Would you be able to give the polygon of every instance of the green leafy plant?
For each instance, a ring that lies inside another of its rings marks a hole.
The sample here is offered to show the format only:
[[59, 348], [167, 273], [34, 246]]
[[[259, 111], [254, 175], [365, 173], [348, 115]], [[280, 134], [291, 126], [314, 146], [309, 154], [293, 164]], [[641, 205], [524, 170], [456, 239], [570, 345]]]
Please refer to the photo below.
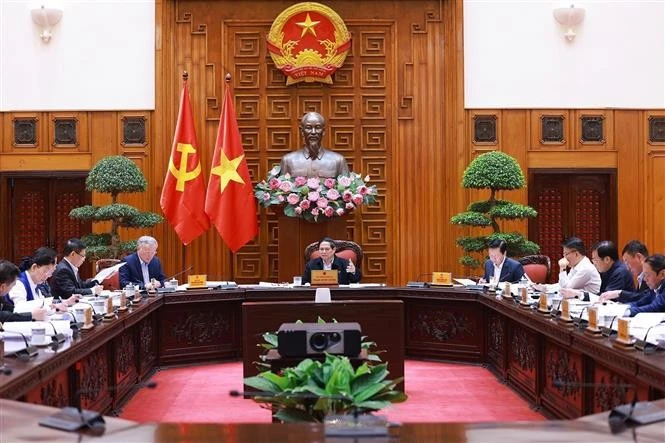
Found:
[[147, 228], [163, 222], [163, 218], [158, 214], [151, 212], [143, 212], [130, 205], [118, 203], [118, 195], [122, 193], [144, 192], [147, 187], [147, 182], [141, 170], [130, 160], [123, 156], [110, 156], [102, 159], [92, 168], [86, 180], [86, 190], [111, 194], [111, 204], [103, 206], [96, 206], [88, 205], [71, 209], [69, 217], [80, 220], [89, 220], [93, 222], [111, 222], [111, 232], [91, 234], [81, 238], [86, 244], [87, 255], [93, 259], [108, 258], [120, 258], [124, 255], [136, 249], [136, 240], [121, 242], [118, 232], [118, 228]]
[[499, 220], [517, 220], [536, 217], [537, 213], [534, 209], [528, 206], [497, 198], [497, 192], [526, 188], [526, 182], [519, 164], [513, 157], [501, 152], [494, 151], [480, 155], [473, 160], [465, 170], [462, 181], [462, 187], [473, 189], [490, 189], [490, 195], [488, 200], [472, 202], [465, 211], [456, 215], [451, 218], [451, 223], [476, 228], [492, 228], [493, 232], [488, 235], [459, 237], [456, 243], [464, 249], [465, 255], [458, 261], [466, 266], [475, 267], [480, 266], [480, 261], [469, 254], [483, 252], [492, 240], [499, 239], [507, 242], [507, 255], [517, 257], [537, 253], [540, 249], [537, 244], [527, 239], [519, 232], [502, 233], [500, 229]]
[[285, 422], [303, 421], [322, 422], [326, 415], [335, 414], [363, 413], [380, 410], [394, 403], [405, 401], [408, 397], [403, 393], [393, 388], [404, 379], [386, 380], [388, 374], [387, 363], [374, 366], [364, 363], [355, 370], [347, 357], [337, 356], [327, 354], [324, 362], [305, 359], [295, 367], [283, 369], [280, 375], [266, 370], [257, 376], [245, 378], [244, 384], [267, 394], [265, 397], [255, 397], [254, 400], [272, 410], [275, 418]]

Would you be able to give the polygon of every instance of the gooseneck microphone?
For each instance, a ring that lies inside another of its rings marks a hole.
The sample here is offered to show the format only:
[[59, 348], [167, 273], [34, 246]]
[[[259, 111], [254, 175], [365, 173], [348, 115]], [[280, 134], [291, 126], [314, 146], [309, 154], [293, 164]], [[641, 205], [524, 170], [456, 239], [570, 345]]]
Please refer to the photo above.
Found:
[[415, 281], [411, 281], [407, 282], [407, 287], [416, 288], [426, 288], [430, 286], [427, 282], [420, 281], [421, 277], [428, 276], [432, 277], [432, 273], [422, 273], [417, 276], [417, 277]]
[[25, 344], [26, 348], [21, 350], [15, 351], [14, 354], [16, 357], [23, 361], [26, 361], [35, 356], [39, 353], [36, 347], [29, 344], [27, 337], [23, 333], [14, 331], [8, 331], [0, 328], [0, 332], [3, 332], [3, 334], [13, 334], [21, 336]]
[[90, 303], [86, 301], [80, 300], [76, 303], [80, 303], [88, 305], [91, 308], [93, 324], [97, 324], [103, 320], [103, 316], [104, 314], [99, 313], [99, 314], [95, 312], [94, 306]]
[[52, 341], [57, 344], [61, 344], [65, 342], [66, 338], [64, 334], [58, 332], [53, 322], [49, 320], [48, 324], [50, 324], [53, 329], [54, 333], [53, 338], [52, 336]]
[[[105, 421], [103, 417], [99, 412], [82, 409], [78, 400], [76, 407], [69, 406], [63, 408], [55, 414], [44, 418], [39, 421], [38, 425], [71, 432], [86, 429], [91, 434], [95, 436], [101, 436], [105, 431]], [[143, 383], [137, 383], [130, 388], [138, 387], [155, 388], [158, 382], [150, 381]], [[88, 389], [76, 391], [74, 398], [79, 399], [81, 395], [96, 392], [96, 390]], [[108, 390], [110, 393], [121, 388], [117, 386]]]
[[183, 274], [193, 269], [194, 265], [192, 265], [187, 268], [167, 278], [166, 280], [170, 280]]

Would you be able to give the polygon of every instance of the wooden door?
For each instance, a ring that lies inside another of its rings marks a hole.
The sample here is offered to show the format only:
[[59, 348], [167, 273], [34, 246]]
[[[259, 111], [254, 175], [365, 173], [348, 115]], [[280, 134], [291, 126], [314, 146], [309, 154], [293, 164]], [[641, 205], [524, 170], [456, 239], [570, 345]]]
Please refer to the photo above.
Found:
[[90, 193], [85, 190], [85, 177], [7, 177], [7, 183], [9, 198], [8, 218], [9, 224], [8, 230], [11, 239], [9, 259], [18, 264], [23, 257], [31, 255], [36, 248], [43, 246], [47, 246], [57, 250], [60, 254], [67, 239], [84, 235], [91, 232], [90, 223], [83, 223], [69, 218], [69, 213], [73, 208], [91, 203]]
[[538, 217], [529, 221], [529, 238], [540, 245], [542, 254], [549, 256], [552, 262], [551, 282], [557, 281], [559, 271], [557, 263], [561, 255], [561, 244], [564, 239], [573, 236], [579, 237], [583, 240], [589, 255], [589, 249], [597, 242], [601, 240], [617, 241], [617, 221], [616, 176], [614, 170], [531, 170], [529, 174], [529, 205], [538, 210]]

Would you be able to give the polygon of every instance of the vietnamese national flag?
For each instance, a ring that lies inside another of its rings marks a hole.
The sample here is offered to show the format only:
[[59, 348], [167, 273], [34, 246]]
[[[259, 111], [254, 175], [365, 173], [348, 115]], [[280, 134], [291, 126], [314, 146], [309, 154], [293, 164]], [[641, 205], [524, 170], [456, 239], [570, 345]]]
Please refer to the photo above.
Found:
[[199, 145], [197, 140], [188, 89], [187, 81], [185, 77], [181, 96], [180, 105], [170, 158], [160, 200], [160, 205], [166, 218], [175, 230], [183, 244], [187, 245], [209, 229], [209, 221], [204, 210], [204, 201], [205, 183], [198, 151]]
[[210, 220], [214, 224], [223, 240], [234, 253], [251, 240], [258, 234], [258, 225], [256, 211], [256, 204], [249, 172], [242, 145], [229, 85], [227, 85], [221, 113], [217, 137], [208, 186], [205, 205], [205, 211]]

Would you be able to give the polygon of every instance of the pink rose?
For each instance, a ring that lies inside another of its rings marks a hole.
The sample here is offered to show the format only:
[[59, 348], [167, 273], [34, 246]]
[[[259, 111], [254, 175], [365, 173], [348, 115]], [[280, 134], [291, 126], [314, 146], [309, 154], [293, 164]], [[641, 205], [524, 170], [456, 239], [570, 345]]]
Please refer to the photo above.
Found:
[[271, 198], [270, 194], [266, 192], [263, 195], [263, 200], [265, 201], [269, 201]]
[[297, 176], [294, 180], [294, 184], [297, 186], [302, 186], [307, 183], [307, 179], [305, 177], [301, 176]]
[[334, 213], [334, 211], [332, 207], [326, 207], [324, 210], [324, 215], [327, 217], [332, 217]]
[[287, 181], [282, 181], [278, 188], [284, 192], [290, 192], [292, 188], [292, 186], [291, 182]]
[[353, 203], [349, 202], [345, 204], [345, 206], [347, 210], [353, 210], [355, 207]]
[[314, 208], [311, 210], [311, 214], [316, 217], [317, 216], [319, 215], [319, 210], [318, 208]]
[[326, 197], [330, 200], [337, 200], [340, 196], [339, 192], [335, 189], [329, 189], [326, 193]]
[[308, 200], [312, 201], [316, 201], [318, 200], [320, 196], [318, 192], [316, 191], [312, 191], [308, 193]]
[[335, 179], [331, 178], [326, 178], [324, 181], [324, 186], [328, 188], [333, 188], [335, 185]]
[[299, 206], [295, 208], [295, 213], [299, 215], [302, 214], [303, 209]]
[[307, 186], [311, 189], [318, 189], [320, 185], [320, 181], [318, 177], [312, 177], [307, 179]]
[[275, 190], [275, 189], [279, 188], [279, 187], [281, 183], [277, 178], [271, 178], [269, 184], [271, 189]]
[[352, 199], [353, 195], [351, 191], [347, 190], [343, 192], [343, 200], [346, 202], [350, 202]]
[[355, 205], [361, 205], [363, 201], [363, 199], [362, 195], [358, 194], [355, 194], [352, 200]]
[[368, 190], [366, 186], [360, 186], [357, 191], [362, 195], [364, 195], [366, 194]]
[[347, 176], [340, 176], [338, 180], [340, 185], [347, 187], [352, 183], [352, 180]]
[[316, 203], [319, 208], [323, 208], [327, 207], [328, 203], [328, 199], [322, 197], [318, 199]]
[[299, 206], [304, 210], [309, 208], [310, 206], [310, 201], [308, 200], [305, 200], [301, 201]]
[[287, 200], [289, 204], [294, 205], [298, 204], [298, 203], [300, 200], [299, 196], [297, 194], [293, 193], [292, 193], [288, 195]]
[[345, 215], [344, 214], [345, 212], [343, 208], [339, 208], [336, 210], [336, 214], [339, 216]]
[[285, 199], [283, 195], [279, 195], [277, 198], [277, 200], [281, 203], [282, 203], [286, 200]]

